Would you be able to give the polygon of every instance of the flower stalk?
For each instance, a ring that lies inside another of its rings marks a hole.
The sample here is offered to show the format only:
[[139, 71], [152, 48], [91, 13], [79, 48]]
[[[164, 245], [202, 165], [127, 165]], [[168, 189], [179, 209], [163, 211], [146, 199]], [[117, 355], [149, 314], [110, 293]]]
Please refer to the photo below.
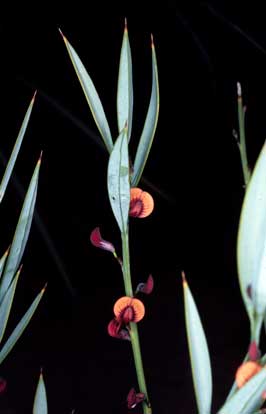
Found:
[[245, 118], [245, 109], [243, 106], [242, 95], [242, 91], [240, 83], [238, 81], [237, 86], [237, 94], [238, 100], [237, 98], [238, 108], [238, 114], [239, 134], [239, 138], [238, 145], [240, 153], [242, 169], [243, 171], [244, 182], [245, 188], [246, 188], [250, 179], [251, 173], [248, 163], [247, 156], [246, 146], [245, 129], [245, 123], [244, 125]]
[[[142, 403], [143, 409], [144, 414], [151, 414], [152, 411], [149, 402], [145, 377], [144, 372], [140, 345], [137, 324], [135, 323], [130, 323], [130, 335], [133, 354], [138, 383], [140, 392], [141, 392], [145, 395], [145, 399]], [[124, 280], [125, 292], [127, 296], [133, 297], [133, 292], [131, 278], [130, 265], [129, 242], [128, 235], [128, 231], [121, 232], [122, 242], [123, 266], [123, 276]]]

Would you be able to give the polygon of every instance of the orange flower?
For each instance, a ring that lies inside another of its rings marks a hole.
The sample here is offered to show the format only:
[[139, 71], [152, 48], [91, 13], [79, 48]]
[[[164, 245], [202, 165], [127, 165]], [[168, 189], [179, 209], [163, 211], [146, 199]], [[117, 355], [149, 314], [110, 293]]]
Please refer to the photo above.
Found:
[[152, 196], [147, 192], [143, 191], [139, 188], [131, 188], [130, 193], [130, 204], [129, 215], [133, 217], [143, 218], [146, 217], [151, 214], [154, 208], [154, 202]]
[[257, 362], [251, 361], [249, 361], [244, 363], [237, 369], [235, 377], [236, 383], [238, 388], [240, 388], [250, 379], [262, 369], [262, 368]]
[[124, 296], [117, 300], [114, 306], [114, 313], [118, 321], [123, 323], [127, 325], [130, 322], [135, 322], [135, 323], [141, 320], [144, 316], [145, 312], [145, 308], [142, 302], [138, 299], [130, 297]]

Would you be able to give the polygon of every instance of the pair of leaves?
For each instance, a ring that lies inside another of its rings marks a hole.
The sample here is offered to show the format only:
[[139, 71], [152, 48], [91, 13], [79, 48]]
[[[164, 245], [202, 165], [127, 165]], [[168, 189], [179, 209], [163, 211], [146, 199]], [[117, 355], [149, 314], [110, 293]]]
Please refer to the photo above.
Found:
[[[29, 185], [24, 201], [11, 246], [4, 254], [0, 260], [0, 342], [2, 341], [6, 328], [17, 284], [21, 269], [19, 266], [27, 242], [32, 221], [37, 192], [38, 180], [41, 159], [39, 159], [36, 166]], [[28, 324], [44, 292], [44, 288], [37, 296], [30, 307], [9, 337], [0, 351], [0, 364], [12, 349]], [[15, 163], [22, 141], [31, 113], [34, 100], [33, 96], [24, 119], [17, 139], [0, 186], [1, 190], [1, 198], [3, 197]]]
[[[133, 112], [133, 90], [131, 53], [128, 35], [127, 27], [125, 26], [120, 58], [117, 94], [117, 113], [119, 136], [127, 124], [127, 137], [129, 142], [131, 136]], [[134, 166], [132, 178], [132, 186], [137, 186], [145, 166], [152, 144], [158, 120], [159, 106], [159, 93], [158, 74], [156, 56], [154, 45], [152, 40], [152, 90], [147, 114], [143, 130], [138, 146], [134, 162]], [[81, 60], [75, 50], [62, 33], [61, 33], [72, 63], [84, 93], [94, 119], [100, 133], [109, 153], [111, 153], [113, 146], [113, 141], [110, 130], [101, 101], [94, 85]]]

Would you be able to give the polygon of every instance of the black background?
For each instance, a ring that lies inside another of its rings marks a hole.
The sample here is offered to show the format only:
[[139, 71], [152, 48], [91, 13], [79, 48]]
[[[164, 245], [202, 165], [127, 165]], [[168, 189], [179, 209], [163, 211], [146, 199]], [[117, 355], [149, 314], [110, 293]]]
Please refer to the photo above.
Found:
[[7, 330], [9, 334], [40, 289], [48, 282], [47, 291], [31, 323], [14, 349], [0, 367], [0, 375], [7, 380], [7, 390], [0, 397], [0, 413], [30, 413], [41, 366], [44, 373], [50, 413], [81, 413], [94, 412], [127, 413], [125, 401], [129, 388], [137, 386], [130, 344], [108, 337], [106, 327], [112, 316], [112, 307], [117, 298], [123, 295], [123, 283], [120, 268], [111, 255], [92, 246], [89, 241], [90, 231], [98, 225], [104, 238], [111, 241], [121, 251], [120, 236], [108, 202], [106, 182], [107, 156], [58, 30], [60, 28], [76, 50], [92, 78], [102, 101], [113, 135], [117, 134], [115, 105], [118, 67], [124, 21], [127, 16], [134, 72], [134, 113], [131, 151], [134, 155], [145, 117], [151, 89], [150, 33], [153, 33], [158, 61], [161, 103], [158, 127], [141, 187], [151, 193], [155, 200], [155, 211], [147, 220], [130, 220], [131, 261], [133, 285], [145, 280], [150, 272], [154, 276], [155, 288], [151, 297], [144, 297], [146, 316], [139, 326], [147, 382], [154, 413], [187, 412], [196, 410], [184, 323], [181, 269], [185, 272], [200, 312], [208, 341], [213, 370], [214, 390], [213, 411], [218, 410], [230, 388], [234, 374], [248, 347], [248, 322], [241, 299], [237, 279], [235, 249], [239, 214], [244, 193], [242, 173], [238, 150], [232, 131], [237, 128], [236, 82], [241, 81], [244, 100], [247, 106], [246, 128], [249, 162], [253, 166], [265, 139], [266, 31], [262, 8], [222, 2], [185, 2], [166, 1], [155, 3], [75, 4], [56, 9], [43, 5], [30, 11], [32, 18], [12, 20], [3, 18], [1, 24], [1, 158], [8, 158], [30, 99], [37, 88], [36, 101], [11, 182], [1, 205], [1, 252], [10, 244], [26, 189], [39, 154], [43, 150], [35, 218], [23, 260], [24, 264]]

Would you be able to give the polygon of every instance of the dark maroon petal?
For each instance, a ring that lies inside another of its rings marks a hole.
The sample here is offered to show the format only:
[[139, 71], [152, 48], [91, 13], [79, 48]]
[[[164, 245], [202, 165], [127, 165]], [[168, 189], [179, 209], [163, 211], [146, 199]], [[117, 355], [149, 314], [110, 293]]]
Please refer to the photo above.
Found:
[[127, 399], [127, 405], [129, 409], [133, 409], [136, 405], [145, 400], [145, 394], [141, 393], [136, 393], [136, 392], [134, 388], [131, 388], [128, 394]]
[[126, 329], [121, 329], [121, 328], [122, 323], [115, 318], [109, 322], [107, 329], [109, 335], [115, 338], [126, 340], [130, 340], [130, 336], [128, 330]]
[[121, 326], [121, 324], [116, 318], [112, 320], [111, 320], [108, 325], [107, 330], [109, 335], [113, 337], [117, 337], [119, 331]]
[[130, 324], [129, 323], [129, 322], [133, 322], [135, 317], [135, 313], [133, 307], [131, 306], [127, 306], [121, 313], [119, 316], [119, 320], [123, 322], [126, 325]]
[[146, 283], [142, 283], [138, 284], [136, 291], [136, 293], [141, 292], [146, 294], [150, 294], [153, 290], [154, 286], [154, 281], [152, 275], [149, 275], [148, 279], [147, 279]]
[[257, 343], [254, 341], [253, 340], [250, 344], [248, 352], [249, 358], [252, 361], [256, 361], [260, 358], [260, 354], [261, 354], [259, 349], [258, 348]]
[[93, 245], [97, 247], [100, 247], [100, 243], [102, 239], [101, 236], [99, 227], [96, 228], [92, 231], [90, 236], [90, 240]]
[[139, 216], [143, 209], [143, 202], [141, 200], [137, 199], [133, 199], [130, 203], [129, 216], [136, 217], [138, 217]]
[[90, 239], [91, 243], [96, 247], [109, 251], [113, 253], [115, 252], [115, 248], [114, 248], [113, 244], [103, 239], [102, 239], [99, 227], [97, 227], [91, 232]]
[[6, 380], [4, 380], [1, 376], [0, 379], [0, 394], [4, 392], [6, 388], [7, 382], [6, 384]]
[[127, 405], [129, 409], [134, 408], [136, 404], [136, 393], [134, 388], [131, 388], [128, 394], [127, 399]]

